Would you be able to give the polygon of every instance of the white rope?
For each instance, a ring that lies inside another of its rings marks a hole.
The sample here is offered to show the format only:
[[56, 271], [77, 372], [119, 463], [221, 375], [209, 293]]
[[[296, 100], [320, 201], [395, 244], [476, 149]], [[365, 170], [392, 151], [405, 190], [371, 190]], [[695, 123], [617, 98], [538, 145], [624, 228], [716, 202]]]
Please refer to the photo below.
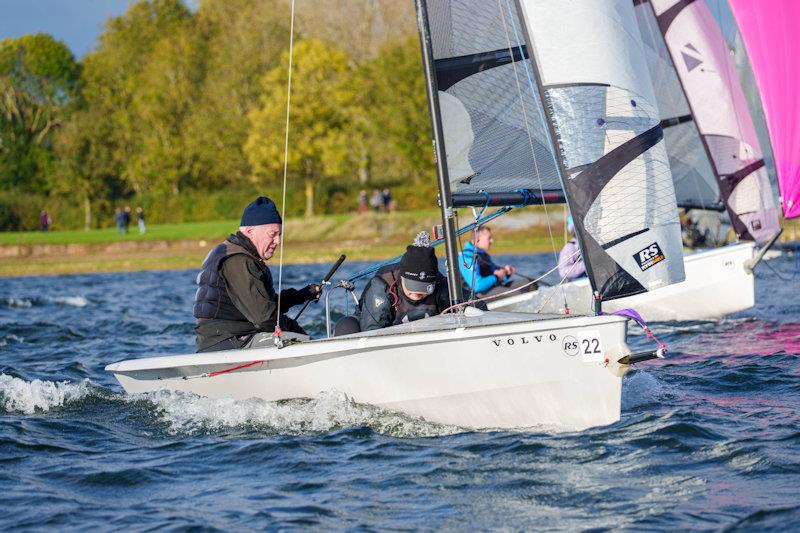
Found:
[[[295, 0], [291, 0], [290, 30], [289, 55], [288, 74], [286, 116], [283, 179], [281, 217], [285, 224], [285, 212], [288, 166], [289, 132], [290, 114], [291, 94], [292, 72], [293, 48], [294, 17], [295, 13]], [[282, 234], [280, 243], [279, 258], [278, 293], [278, 303], [276, 327], [276, 332], [280, 331], [281, 303], [282, 282], [283, 260], [284, 234]]]

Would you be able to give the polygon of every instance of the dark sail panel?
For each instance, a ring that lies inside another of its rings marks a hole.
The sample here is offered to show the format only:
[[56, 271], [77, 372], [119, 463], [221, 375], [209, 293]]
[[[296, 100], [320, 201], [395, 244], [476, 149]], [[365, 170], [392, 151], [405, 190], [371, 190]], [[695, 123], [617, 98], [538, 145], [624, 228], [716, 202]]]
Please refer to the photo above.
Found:
[[529, 82], [533, 67], [528, 57], [524, 39], [515, 9], [501, 9], [498, 3], [481, 0], [429, 0], [427, 3], [439, 100], [451, 190], [454, 195], [462, 195], [484, 191], [490, 193], [511, 192], [523, 189], [534, 191], [562, 191], [555, 157], [538, 95]]

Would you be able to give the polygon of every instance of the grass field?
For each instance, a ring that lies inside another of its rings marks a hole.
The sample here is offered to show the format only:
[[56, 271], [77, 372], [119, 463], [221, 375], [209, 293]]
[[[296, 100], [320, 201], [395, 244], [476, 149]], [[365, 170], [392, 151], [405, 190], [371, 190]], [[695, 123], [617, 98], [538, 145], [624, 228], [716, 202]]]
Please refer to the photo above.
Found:
[[[74, 273], [197, 268], [211, 247], [237, 228], [238, 220], [196, 223], [153, 225], [141, 236], [133, 225], [131, 234], [119, 235], [115, 229], [83, 231], [0, 233], [0, 246], [25, 246], [39, 251], [28, 256], [0, 259], [0, 276], [41, 275]], [[418, 231], [430, 228], [440, 220], [438, 210], [359, 215], [353, 214], [332, 215], [288, 220], [284, 230], [284, 260], [288, 263], [333, 262], [343, 252], [351, 260], [374, 260], [388, 258], [400, 254]], [[526, 225], [523, 218], [510, 214], [505, 216], [511, 223], [509, 227], [495, 226], [496, 245], [492, 252], [499, 253], [550, 251], [553, 247], [546, 227]], [[83, 245], [74, 248], [59, 245]]]

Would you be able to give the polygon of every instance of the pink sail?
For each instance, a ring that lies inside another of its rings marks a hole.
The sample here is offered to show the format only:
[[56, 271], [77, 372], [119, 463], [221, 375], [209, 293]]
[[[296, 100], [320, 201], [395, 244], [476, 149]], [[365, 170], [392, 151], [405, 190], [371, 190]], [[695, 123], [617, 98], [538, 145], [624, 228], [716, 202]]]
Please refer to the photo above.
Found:
[[744, 41], [760, 93], [770, 135], [781, 194], [781, 199], [785, 218], [800, 217], [800, 47], [798, 43], [800, 32], [800, 0], [731, 0], [731, 6]]

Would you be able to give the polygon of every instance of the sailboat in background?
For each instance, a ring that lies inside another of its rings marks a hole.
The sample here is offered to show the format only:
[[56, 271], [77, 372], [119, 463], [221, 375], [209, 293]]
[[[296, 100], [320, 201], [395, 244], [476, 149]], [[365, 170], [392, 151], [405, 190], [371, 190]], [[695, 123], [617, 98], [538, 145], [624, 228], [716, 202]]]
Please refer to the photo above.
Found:
[[607, 300], [666, 287], [683, 279], [683, 259], [673, 186], [651, 84], [630, 0], [511, 1], [459, 0], [416, 0], [435, 150], [453, 312], [384, 329], [325, 339], [284, 343], [280, 346], [121, 361], [107, 367], [130, 394], [165, 389], [191, 392], [215, 398], [262, 398], [269, 401], [313, 397], [332, 388], [358, 401], [465, 428], [515, 428], [545, 425], [571, 430], [612, 423], [620, 418], [622, 379], [631, 363], [659, 356], [661, 349], [632, 355], [626, 345], [627, 317], [608, 315], [586, 316], [485, 312], [463, 306], [457, 263], [454, 207], [541, 203], [566, 199], [574, 215], [598, 308]]
[[[686, 281], [665, 290], [624, 299], [606, 307], [633, 307], [649, 320], [693, 320], [714, 319], [752, 307], [756, 301], [752, 266], [755, 244], [764, 246], [780, 232], [778, 216], [756, 133], [728, 47], [719, 27], [704, 2], [688, 2], [684, 0], [632, 0], [654, 86], [678, 204], [680, 208], [726, 211], [740, 243], [692, 253], [685, 256]], [[490, 302], [490, 308], [556, 311], [564, 307], [581, 312], [593, 304], [587, 280], [577, 280], [558, 287]]]
[[776, 168], [784, 219], [794, 219], [800, 217], [800, 126], [797, 121], [800, 116], [800, 104], [797, 99], [800, 92], [800, 58], [796, 52], [798, 33], [800, 29], [800, 3], [788, 0], [760, 0], [756, 2], [741, 0], [731, 0], [730, 4], [745, 45], [752, 67], [765, 113]]

